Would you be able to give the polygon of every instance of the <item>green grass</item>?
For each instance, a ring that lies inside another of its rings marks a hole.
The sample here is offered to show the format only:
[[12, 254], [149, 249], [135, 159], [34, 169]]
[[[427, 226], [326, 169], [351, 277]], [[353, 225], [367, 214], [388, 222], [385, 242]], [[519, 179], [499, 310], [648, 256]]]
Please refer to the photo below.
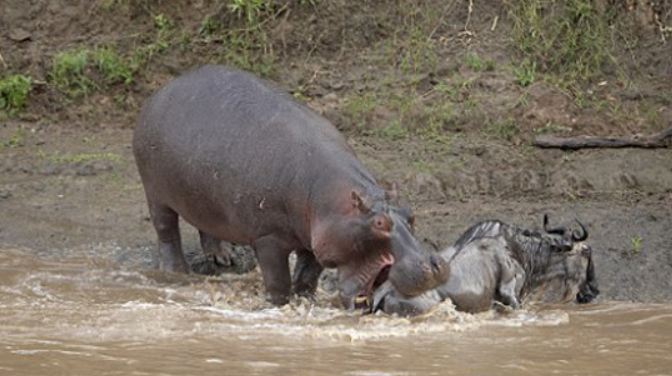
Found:
[[472, 52], [465, 55], [465, 65], [475, 72], [486, 71], [491, 71], [495, 70], [495, 64], [494, 60], [488, 59], [483, 60], [478, 54]]
[[401, 71], [406, 74], [415, 74], [434, 71], [438, 65], [439, 57], [436, 51], [436, 47], [433, 40], [428, 39], [425, 31], [419, 27], [412, 27], [408, 33], [407, 37], [400, 40], [398, 46], [396, 53], [398, 61], [398, 65]]
[[133, 83], [134, 73], [139, 67], [132, 60], [128, 61], [110, 47], [100, 47], [95, 49], [79, 48], [60, 52], [54, 57], [48, 79], [56, 88], [70, 98], [76, 98], [90, 94], [96, 90], [118, 84], [127, 85]]
[[54, 84], [61, 92], [72, 98], [86, 95], [96, 88], [96, 83], [86, 75], [86, 69], [89, 64], [90, 50], [81, 48], [60, 52], [53, 59], [51, 69], [48, 76], [50, 82]]
[[630, 250], [633, 255], [636, 255], [640, 253], [642, 248], [642, 243], [643, 239], [638, 235], [636, 235], [630, 239], [630, 246], [631, 246]]
[[536, 62], [526, 59], [521, 62], [520, 66], [513, 68], [514, 78], [515, 76], [515, 82], [522, 87], [526, 87], [534, 83], [536, 76]]
[[128, 63], [114, 50], [110, 48], [99, 48], [94, 50], [92, 56], [94, 64], [103, 77], [105, 85], [119, 84], [117, 83], [129, 84], [133, 82], [133, 71], [129, 63]]
[[100, 153], [95, 152], [91, 153], [63, 154], [59, 154], [53, 155], [48, 157], [48, 160], [55, 163], [66, 164], [74, 164], [87, 162], [92, 161], [106, 161], [117, 162], [121, 161], [121, 157], [119, 155], [112, 153]]
[[381, 137], [393, 141], [400, 140], [404, 139], [408, 137], [409, 133], [408, 129], [402, 125], [401, 121], [397, 119], [393, 121], [389, 124], [383, 128], [379, 128], [376, 133]]
[[157, 31], [166, 33], [167, 32], [172, 28], [173, 24], [172, 20], [171, 20], [166, 16], [163, 14], [157, 14], [153, 16], [153, 21], [154, 27]]
[[363, 129], [366, 128], [370, 113], [373, 111], [378, 104], [377, 98], [372, 94], [365, 94], [361, 95], [354, 95], [346, 98], [344, 112], [351, 120], [354, 126], [359, 129]]
[[[571, 88], [585, 84], [599, 75], [605, 65], [614, 61], [611, 51], [610, 27], [609, 23], [610, 17], [609, 11], [600, 11], [592, 0], [569, 0], [565, 1], [547, 0], [521, 0], [509, 3], [509, 15], [513, 21], [512, 37], [514, 45], [521, 53], [526, 66], [545, 74], [549, 74], [560, 85]], [[520, 74], [521, 78], [531, 76], [528, 74]], [[520, 80], [522, 84], [530, 80]]]
[[32, 86], [32, 81], [31, 77], [25, 75], [18, 74], [12, 75], [0, 79], [0, 111], [4, 112], [11, 116], [15, 114], [23, 108]]
[[499, 120], [491, 122], [486, 128], [486, 132], [496, 138], [508, 141], [512, 141], [520, 132], [518, 125], [515, 120], [511, 118], [506, 118], [508, 119]]
[[427, 140], [445, 144], [449, 144], [450, 137], [447, 131], [456, 121], [455, 116], [454, 105], [449, 101], [440, 100], [435, 103], [425, 106], [424, 111], [423, 122], [417, 131], [420, 136]]
[[268, 0], [229, 0], [229, 9], [240, 17], [245, 19], [249, 24], [256, 24], [259, 22], [260, 16], [265, 10], [270, 10], [272, 7], [272, 2]]
[[247, 30], [228, 30], [223, 33], [223, 49], [220, 54], [220, 61], [254, 73], [263, 77], [269, 77], [273, 75], [275, 64], [277, 59], [270, 45], [269, 38], [265, 31], [259, 28], [254, 28]]
[[24, 144], [25, 132], [22, 128], [18, 128], [10, 137], [8, 140], [0, 142], [0, 146], [6, 147], [9, 148], [14, 148], [22, 146]]
[[221, 24], [215, 17], [209, 16], [202, 21], [198, 29], [197, 34], [203, 36], [208, 37], [213, 35], [221, 29]]

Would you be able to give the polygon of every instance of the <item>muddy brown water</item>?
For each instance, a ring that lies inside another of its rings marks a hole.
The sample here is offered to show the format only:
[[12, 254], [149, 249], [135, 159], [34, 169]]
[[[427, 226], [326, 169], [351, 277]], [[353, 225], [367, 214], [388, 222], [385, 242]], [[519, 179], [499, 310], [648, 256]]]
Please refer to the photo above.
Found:
[[563, 375], [672, 375], [672, 305], [605, 302], [583, 306], [558, 306], [534, 307], [506, 314], [492, 312], [476, 315], [455, 312], [448, 302], [429, 315], [411, 320], [381, 315], [365, 316], [348, 313], [331, 306], [323, 291], [315, 305], [297, 301], [283, 308], [267, 307], [256, 293], [260, 289], [259, 274], [216, 279], [164, 275], [151, 271], [125, 270], [95, 263], [88, 259], [48, 260], [37, 258], [22, 250], [0, 249], [0, 375], [285, 375], [290, 373], [304, 375], [488, 375], [554, 374]]

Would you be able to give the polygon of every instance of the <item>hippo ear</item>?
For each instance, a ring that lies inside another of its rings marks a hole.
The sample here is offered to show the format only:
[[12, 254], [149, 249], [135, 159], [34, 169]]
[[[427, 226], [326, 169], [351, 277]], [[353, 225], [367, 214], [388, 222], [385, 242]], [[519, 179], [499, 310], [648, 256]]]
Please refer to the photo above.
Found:
[[398, 184], [395, 182], [393, 182], [388, 190], [385, 191], [385, 197], [388, 202], [391, 201], [395, 201], [399, 198], [398, 191]]
[[353, 208], [357, 209], [363, 214], [367, 214], [371, 211], [370, 210], [369, 206], [365, 203], [361, 196], [357, 192], [353, 190], [351, 193], [351, 197], [353, 202]]

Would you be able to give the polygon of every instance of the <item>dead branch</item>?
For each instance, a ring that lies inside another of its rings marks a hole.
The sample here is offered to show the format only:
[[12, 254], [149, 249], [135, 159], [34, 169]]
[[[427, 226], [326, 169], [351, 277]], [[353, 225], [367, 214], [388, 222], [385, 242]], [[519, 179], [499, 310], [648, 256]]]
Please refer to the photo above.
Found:
[[672, 127], [670, 127], [654, 135], [644, 136], [622, 137], [605, 137], [589, 136], [567, 137], [560, 137], [545, 135], [536, 137], [533, 143], [534, 146], [542, 148], [557, 148], [565, 150], [575, 150], [587, 148], [624, 148], [628, 147], [635, 148], [666, 148], [670, 146], [668, 139], [672, 139]]

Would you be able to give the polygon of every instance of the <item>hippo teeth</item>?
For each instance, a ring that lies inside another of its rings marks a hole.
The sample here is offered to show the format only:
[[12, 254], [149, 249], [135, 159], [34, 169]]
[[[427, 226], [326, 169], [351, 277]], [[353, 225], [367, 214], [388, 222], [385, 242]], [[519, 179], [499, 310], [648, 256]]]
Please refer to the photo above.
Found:
[[388, 253], [383, 253], [380, 257], [377, 264], [377, 273], [373, 274], [370, 279], [367, 286], [366, 291], [366, 296], [368, 296], [378, 287], [387, 280], [389, 273], [390, 269], [394, 262], [394, 256]]
[[370, 305], [370, 300], [368, 296], [366, 295], [358, 295], [354, 300], [356, 310], [357, 309], [368, 309]]

